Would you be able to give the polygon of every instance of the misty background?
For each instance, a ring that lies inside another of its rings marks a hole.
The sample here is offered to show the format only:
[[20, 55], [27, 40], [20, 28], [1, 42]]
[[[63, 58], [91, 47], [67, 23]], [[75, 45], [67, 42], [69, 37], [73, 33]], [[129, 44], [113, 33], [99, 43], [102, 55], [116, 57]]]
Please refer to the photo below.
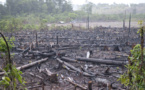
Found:
[[76, 1], [64, 0], [9, 0], [3, 1], [1, 0], [0, 7], [0, 21], [1, 25], [0, 28], [6, 30], [4, 29], [8, 29], [8, 28], [4, 26], [9, 25], [10, 22], [15, 23], [19, 23], [23, 24], [24, 27], [20, 29], [32, 28], [37, 29], [33, 27], [36, 27], [44, 24], [65, 23], [76, 23], [93, 22], [114, 22], [116, 21], [121, 22], [124, 20], [128, 21], [129, 19], [130, 13], [131, 15], [131, 21], [137, 22], [140, 20], [145, 20], [145, 3], [138, 3], [144, 1], [140, 0], [135, 4], [135, 2], [131, 3], [131, 1], [124, 2], [124, 5], [122, 0], [122, 2], [113, 2], [113, 0], [108, 0], [111, 2], [109, 3], [108, 1], [103, 3], [100, 3], [94, 0], [79, 0], [77, 4]]

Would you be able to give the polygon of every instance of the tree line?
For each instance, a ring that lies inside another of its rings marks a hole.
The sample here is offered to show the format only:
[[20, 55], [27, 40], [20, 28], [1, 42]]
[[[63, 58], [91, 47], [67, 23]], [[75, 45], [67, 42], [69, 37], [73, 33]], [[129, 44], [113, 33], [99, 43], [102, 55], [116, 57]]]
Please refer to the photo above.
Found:
[[11, 15], [15, 16], [17, 15], [28, 14], [35, 13], [35, 14], [39, 13], [52, 14], [52, 13], [55, 14], [66, 12], [70, 12], [72, 11], [72, 7], [71, 3], [70, 3], [65, 0], [6, 0], [6, 3], [4, 5], [0, 5], [0, 14], [3, 15]]
[[[89, 16], [89, 20], [90, 22], [103, 21], [122, 21], [126, 15], [126, 20], [130, 19], [129, 18], [130, 12], [132, 15], [132, 21], [145, 20], [145, 14], [144, 10], [145, 8], [145, 4], [131, 4], [130, 6], [125, 4], [111, 4], [113, 5], [105, 4], [98, 4], [96, 5], [90, 2], [89, 2], [86, 4], [80, 6], [80, 9], [76, 10], [73, 10], [73, 6], [69, 0], [6, 0], [6, 2], [3, 6], [3, 4], [0, 4], [0, 30], [6, 31], [11, 30], [11, 31], [16, 30], [20, 30], [18, 29], [25, 30], [32, 29], [37, 30], [42, 29], [46, 29], [46, 23], [58, 23], [59, 21], [63, 21], [67, 23], [72, 22], [87, 22]], [[126, 14], [125, 16], [125, 12], [126, 10]]]

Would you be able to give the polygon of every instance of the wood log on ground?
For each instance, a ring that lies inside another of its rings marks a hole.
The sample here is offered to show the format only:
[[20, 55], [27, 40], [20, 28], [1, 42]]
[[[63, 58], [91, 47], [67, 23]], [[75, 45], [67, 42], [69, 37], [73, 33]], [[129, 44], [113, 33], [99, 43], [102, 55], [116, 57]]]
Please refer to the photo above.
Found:
[[62, 60], [70, 62], [77, 62], [77, 60], [66, 57], [61, 57]]
[[61, 66], [63, 67], [69, 71], [71, 72], [75, 72], [75, 73], [77, 72], [71, 69], [65, 65]]
[[80, 47], [80, 45], [76, 44], [75, 45], [71, 45], [67, 44], [68, 45], [61, 45], [61, 47]]
[[109, 58], [99, 59], [102, 60], [110, 60], [119, 61], [123, 61], [121, 62], [125, 61], [123, 62], [127, 61], [127, 58], [125, 57], [126, 58], [122, 57], [116, 57], [114, 58]]
[[[24, 65], [16, 68], [19, 70], [22, 70], [32, 66], [37, 64], [40, 63], [44, 62], [48, 60], [48, 58], [46, 58], [39, 60], [25, 65]], [[4, 75], [4, 72], [1, 72], [0, 75]]]
[[57, 82], [58, 81], [57, 74], [56, 73], [52, 73], [51, 71], [46, 68], [45, 67], [45, 71], [42, 71], [47, 74], [49, 78], [49, 81], [53, 82]]
[[[65, 47], [65, 48], [62, 48], [62, 49], [68, 49], [72, 47], [76, 48], [75, 47], [80, 47], [81, 46], [81, 47], [90, 47], [90, 46], [93, 46], [93, 47], [104, 47], [107, 46], [107, 47], [115, 47], [115, 46], [122, 47], [122, 46], [126, 46], [125, 44], [76, 44], [76, 45], [61, 45], [61, 47]], [[61, 49], [61, 48], [60, 49]]]
[[33, 62], [30, 63], [16, 68], [19, 70], [22, 70], [32, 66], [37, 64], [40, 63], [44, 62], [48, 60], [48, 58], [46, 58]]
[[96, 75], [92, 75], [86, 72], [81, 71], [79, 68], [77, 68], [70, 64], [61, 60], [58, 58], [57, 59], [58, 62], [63, 64], [76, 71], [84, 75], [85, 76], [94, 76]]
[[49, 53], [40, 53], [40, 55], [44, 57], [48, 57], [53, 55], [57, 55], [56, 54], [55, 52], [51, 52]]
[[59, 48], [55, 50], [62, 50], [73, 49], [78, 49], [80, 47], [64, 47], [66, 48], [62, 47], [64, 48]]
[[47, 57], [57, 54], [55, 52], [45, 53], [43, 53], [39, 51], [30, 51], [29, 54], [34, 54], [32, 55], [37, 56]]
[[29, 74], [32, 76], [36, 77], [42, 80], [44, 79], [40, 76], [35, 74], [34, 74], [30, 72]]
[[81, 57], [77, 57], [76, 60], [81, 61], [92, 62], [102, 64], [116, 65], [125, 65], [127, 63], [125, 62], [118, 61], [110, 60], [105, 60], [92, 58], [87, 58]]

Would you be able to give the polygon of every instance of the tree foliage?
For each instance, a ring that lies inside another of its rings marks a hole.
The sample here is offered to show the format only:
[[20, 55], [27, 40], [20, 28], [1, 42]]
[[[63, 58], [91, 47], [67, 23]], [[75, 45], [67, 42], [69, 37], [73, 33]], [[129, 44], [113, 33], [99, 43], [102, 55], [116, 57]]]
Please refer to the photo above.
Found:
[[71, 10], [72, 12], [72, 7], [70, 3], [65, 0], [45, 0], [47, 1], [41, 0], [6, 0], [6, 7], [5, 7], [10, 15], [15, 15], [15, 16], [19, 14], [27, 13], [31, 14], [29, 13], [43, 13], [48, 14], [53, 13], [57, 14], [55, 13], [62, 13], [66, 11], [70, 12]]
[[[14, 38], [11, 38], [9, 41], [7, 37], [5, 38], [3, 34], [0, 32], [0, 34], [2, 37], [0, 39], [0, 52], [1, 52], [5, 53], [3, 56], [2, 53], [1, 54], [4, 58], [4, 56], [7, 57], [2, 59], [5, 60], [4, 68], [0, 68], [4, 73], [4, 77], [3, 75], [1, 82], [0, 80], [0, 86], [3, 87], [3, 90], [14, 90], [19, 89], [23, 90], [26, 89], [22, 87], [25, 86], [25, 81], [23, 80], [21, 74], [23, 73], [19, 70], [17, 70], [15, 66], [14, 66], [10, 57], [10, 51], [9, 51], [14, 45], [13, 40], [14, 42]], [[19, 83], [23, 85], [22, 86], [18, 86]]]
[[141, 40], [141, 44], [137, 44], [133, 49], [134, 50], [130, 50], [131, 54], [132, 55], [128, 57], [128, 65], [127, 63], [126, 67], [128, 71], [119, 77], [121, 78], [117, 79], [120, 80], [123, 85], [124, 83], [124, 85], [129, 87], [129, 89], [134, 90], [144, 90], [145, 88], [145, 65], [144, 61], [145, 63], [145, 57], [144, 59], [145, 54], [144, 49], [145, 51], [145, 48], [142, 47], [144, 47], [143, 43], [144, 45], [144, 39], [143, 39], [145, 27], [143, 26], [142, 25], [142, 21], [140, 21], [139, 24], [140, 24], [140, 28], [138, 32], [139, 34], [140, 32]]

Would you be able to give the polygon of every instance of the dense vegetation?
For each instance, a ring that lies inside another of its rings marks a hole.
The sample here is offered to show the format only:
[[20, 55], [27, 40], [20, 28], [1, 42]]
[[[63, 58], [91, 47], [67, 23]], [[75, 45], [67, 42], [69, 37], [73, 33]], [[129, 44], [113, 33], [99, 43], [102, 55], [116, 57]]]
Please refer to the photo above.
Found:
[[73, 13], [72, 7], [71, 3], [70, 3], [65, 0], [30, 0], [6, 0], [6, 3], [4, 5], [0, 4], [0, 30], [4, 31], [8, 31], [27, 30], [33, 30], [48, 29], [45, 23], [49, 22], [50, 23], [55, 23], [59, 21], [70, 21], [76, 17], [76, 14]]
[[[13, 37], [9, 39], [7, 38], [9, 37], [4, 37], [4, 35], [0, 32], [1, 37], [0, 38], [0, 50], [1, 54], [0, 55], [1, 55], [3, 60], [4, 60], [3, 65], [4, 66], [0, 67], [0, 71], [1, 69], [4, 73], [3, 72], [4, 76], [3, 75], [2, 80], [0, 80], [0, 86], [1, 86], [3, 90], [15, 90], [19, 89], [24, 90], [25, 82], [22, 77], [21, 74], [23, 73], [14, 66], [16, 65], [13, 65], [13, 62], [11, 56], [10, 51], [14, 45], [13, 41], [15, 40]], [[23, 86], [18, 86], [18, 84], [20, 84]]]
[[22, 19], [25, 18], [25, 20], [30, 20], [30, 19], [35, 22], [34, 19], [37, 20], [38, 20], [37, 22], [39, 22], [39, 20], [46, 18], [44, 19], [46, 19], [50, 22], [57, 22], [55, 21], [66, 19], [68, 17], [72, 17], [70, 12], [72, 12], [72, 7], [70, 3], [65, 0], [45, 0], [47, 1], [41, 0], [6, 0], [6, 4], [2, 5], [0, 5], [0, 17], [3, 18], [7, 18], [12, 16], [14, 17], [18, 17]]

